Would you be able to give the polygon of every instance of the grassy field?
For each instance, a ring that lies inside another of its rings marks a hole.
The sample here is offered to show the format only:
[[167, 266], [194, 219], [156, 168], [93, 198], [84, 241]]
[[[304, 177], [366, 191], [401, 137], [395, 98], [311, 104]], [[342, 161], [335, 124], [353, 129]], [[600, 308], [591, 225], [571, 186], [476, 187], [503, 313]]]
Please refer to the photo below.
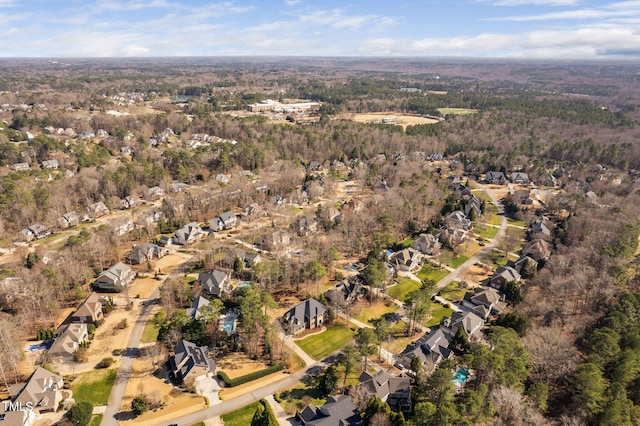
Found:
[[445, 270], [441, 270], [434, 266], [426, 263], [416, 275], [423, 281], [427, 279], [436, 282], [438, 282], [449, 274], [449, 271]]
[[499, 230], [500, 229], [493, 226], [488, 226], [485, 224], [480, 223], [476, 223], [474, 227], [474, 232], [478, 235], [484, 238], [491, 240], [496, 236]]
[[469, 256], [463, 255], [459, 255], [455, 257], [452, 257], [448, 263], [449, 266], [455, 269], [457, 268], [469, 259]]
[[360, 308], [360, 312], [354, 318], [362, 322], [372, 324], [372, 320], [380, 319], [385, 314], [397, 311], [399, 307], [395, 304], [392, 303], [388, 305], [382, 300], [377, 300], [370, 308], [368, 301], [361, 302], [362, 304], [357, 308]]
[[146, 322], [140, 341], [143, 343], [152, 343], [157, 341], [159, 330], [155, 325], [152, 319], [150, 319]]
[[527, 224], [523, 221], [518, 220], [508, 217], [507, 216], [507, 221], [508, 225], [509, 225], [517, 227], [521, 227], [526, 228]]
[[72, 384], [73, 395], [76, 402], [86, 401], [92, 403], [94, 406], [107, 404], [108, 399], [117, 374], [117, 369], [107, 369], [103, 370], [90, 371], [82, 374], [77, 377]]
[[296, 341], [297, 345], [310, 356], [314, 359], [319, 360], [341, 348], [351, 341], [355, 333], [345, 326], [334, 324], [321, 333], [307, 337], [301, 340]]
[[460, 108], [438, 108], [437, 110], [443, 115], [462, 115], [473, 114], [478, 112], [479, 111], [474, 109]]
[[[311, 383], [307, 384], [301, 382], [294, 386], [293, 388], [280, 392], [279, 397], [282, 401], [282, 405], [286, 412], [292, 414], [298, 411], [302, 411], [305, 406], [304, 400], [310, 399], [308, 402], [314, 405], [319, 406], [323, 405], [326, 400], [321, 394], [317, 386], [312, 386]], [[343, 374], [339, 374], [339, 378], [343, 376]]]
[[454, 281], [438, 292], [440, 296], [450, 301], [456, 302], [462, 300], [467, 290], [460, 289], [458, 282]]
[[190, 426], [205, 426], [205, 423], [203, 422], [199, 422], [197, 423]]
[[96, 414], [95, 416], [94, 414], [89, 423], [88, 426], [100, 426], [101, 423], [103, 418], [103, 414]]
[[226, 426], [243, 426], [250, 425], [251, 421], [259, 403], [260, 402], [256, 402], [239, 409], [226, 414], [222, 414], [221, 418]]
[[449, 316], [453, 313], [452, 309], [444, 306], [439, 303], [433, 302], [435, 303], [431, 303], [429, 315], [431, 316], [426, 323], [426, 327], [432, 327], [439, 324], [443, 317]]
[[388, 294], [392, 297], [399, 300], [404, 301], [406, 300], [408, 294], [412, 292], [421, 288], [422, 284], [416, 281], [401, 276], [398, 280], [398, 284], [388, 289]]

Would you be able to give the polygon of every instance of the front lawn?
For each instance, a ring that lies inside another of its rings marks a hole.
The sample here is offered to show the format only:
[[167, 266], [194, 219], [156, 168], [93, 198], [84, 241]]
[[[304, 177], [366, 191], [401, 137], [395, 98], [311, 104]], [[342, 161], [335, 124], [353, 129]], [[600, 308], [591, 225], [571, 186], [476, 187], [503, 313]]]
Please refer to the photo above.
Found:
[[101, 423], [103, 418], [103, 414], [95, 414], [97, 415], [93, 415], [89, 424], [87, 425], [90, 426], [100, 426]]
[[225, 426], [243, 426], [250, 425], [253, 417], [257, 409], [259, 402], [255, 402], [244, 407], [220, 416], [223, 421]]
[[315, 360], [319, 360], [338, 350], [351, 341], [355, 333], [347, 327], [343, 325], [334, 324], [321, 333], [304, 338], [295, 342], [302, 350]]
[[73, 381], [72, 386], [73, 396], [76, 403], [83, 401], [90, 402], [95, 406], [104, 405], [108, 402], [109, 396], [117, 374], [117, 369], [106, 369], [86, 372], [80, 375]]
[[154, 319], [150, 319], [146, 322], [140, 341], [143, 343], [151, 343], [156, 342], [158, 338], [159, 328], [157, 328], [153, 320]]
[[417, 277], [423, 281], [426, 280], [431, 280], [437, 283], [438, 282], [449, 274], [449, 271], [440, 269], [430, 264], [425, 264], [417, 274], [416, 273]]
[[353, 317], [359, 321], [373, 325], [372, 321], [382, 317], [383, 315], [397, 311], [400, 307], [394, 303], [390, 301], [386, 302], [382, 300], [377, 300], [370, 307], [368, 301], [364, 301], [359, 304], [359, 314]]
[[458, 256], [451, 258], [450, 264], [449, 265], [453, 268], [455, 269], [459, 267], [465, 262], [469, 259], [469, 256], [462, 255], [458, 255]]
[[450, 316], [454, 312], [451, 308], [443, 306], [442, 304], [436, 302], [432, 302], [430, 308], [430, 312], [429, 310], [430, 318], [425, 325], [428, 327], [432, 327], [439, 324], [444, 316]]
[[527, 224], [523, 221], [514, 219], [510, 217], [507, 217], [507, 221], [508, 225], [509, 225], [521, 228], [526, 228], [527, 226]]
[[422, 283], [405, 277], [398, 277], [398, 284], [388, 289], [388, 294], [392, 297], [396, 299], [400, 300], [404, 302], [406, 299], [408, 294], [412, 292], [421, 288]]
[[467, 290], [459, 288], [459, 282], [453, 281], [448, 285], [441, 290], [440, 289], [439, 295], [445, 299], [455, 302], [462, 300]]
[[500, 229], [493, 226], [489, 226], [485, 224], [476, 222], [474, 228], [474, 233], [486, 239], [491, 240], [496, 236]]

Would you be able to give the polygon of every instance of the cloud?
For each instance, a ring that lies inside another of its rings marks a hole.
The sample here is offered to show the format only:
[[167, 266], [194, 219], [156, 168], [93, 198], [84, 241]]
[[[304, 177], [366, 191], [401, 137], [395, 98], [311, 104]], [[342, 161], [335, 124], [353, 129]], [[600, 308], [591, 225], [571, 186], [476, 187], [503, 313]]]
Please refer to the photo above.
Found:
[[294, 6], [302, 2], [302, 0], [285, 0], [285, 3], [289, 6]]
[[626, 1], [604, 5], [598, 8], [587, 8], [531, 15], [500, 17], [490, 18], [484, 19], [490, 21], [511, 21], [515, 22], [536, 21], [559, 20], [601, 19], [600, 20], [622, 17], [627, 17], [636, 15], [640, 15], [640, 1]]
[[164, 0], [158, 0], [142, 1], [140, 0], [123, 2], [114, 0], [99, 0], [96, 4], [99, 8], [104, 10], [121, 11], [125, 11], [138, 10], [150, 8], [164, 8], [172, 6], [172, 4]]
[[580, 4], [583, 0], [478, 0], [479, 3], [487, 3], [493, 6], [505, 6], [509, 7], [520, 6], [572, 6]]
[[10, 7], [17, 6], [17, 0], [0, 0], [0, 7]]

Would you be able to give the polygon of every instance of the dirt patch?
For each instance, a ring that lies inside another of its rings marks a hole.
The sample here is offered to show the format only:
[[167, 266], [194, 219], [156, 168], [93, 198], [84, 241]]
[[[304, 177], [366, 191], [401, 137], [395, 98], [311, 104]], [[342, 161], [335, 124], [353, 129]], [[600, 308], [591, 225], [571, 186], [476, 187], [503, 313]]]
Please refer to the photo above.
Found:
[[245, 394], [253, 392], [266, 386], [288, 377], [288, 374], [283, 372], [277, 372], [260, 379], [232, 388], [225, 388], [220, 391], [220, 398], [223, 400], [229, 400]]
[[264, 362], [257, 360], [253, 360], [249, 358], [243, 353], [232, 353], [216, 360], [217, 371], [223, 371], [232, 379], [257, 371], [264, 369], [268, 367]]
[[120, 412], [125, 413], [131, 412], [131, 402], [134, 397], [143, 395], [158, 408], [153, 408], [135, 419], [119, 422], [124, 425], [143, 425], [154, 426], [164, 421], [198, 411], [206, 407], [204, 398], [198, 395], [180, 391], [165, 380], [163, 372], [158, 372], [153, 364], [153, 357], [136, 359], [133, 366], [132, 373], [127, 386]]
[[137, 278], [134, 282], [129, 289], [129, 293], [130, 297], [135, 298], [141, 298], [145, 299], [150, 298], [154, 291], [156, 291], [163, 281], [152, 278]]

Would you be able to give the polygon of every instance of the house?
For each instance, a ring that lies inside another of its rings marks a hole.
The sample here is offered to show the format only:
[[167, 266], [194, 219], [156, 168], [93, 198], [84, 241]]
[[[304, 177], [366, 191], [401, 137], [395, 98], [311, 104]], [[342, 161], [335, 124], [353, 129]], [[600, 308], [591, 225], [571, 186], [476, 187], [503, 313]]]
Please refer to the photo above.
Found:
[[531, 225], [529, 232], [529, 238], [532, 240], [538, 239], [542, 239], [549, 242], [552, 238], [552, 234], [544, 219], [536, 219]]
[[414, 356], [418, 357], [427, 371], [433, 370], [442, 360], [452, 358], [454, 354], [449, 348], [449, 338], [440, 328], [432, 330], [421, 337], [417, 340], [408, 345], [398, 357], [398, 361], [406, 365], [410, 365]]
[[185, 245], [193, 243], [204, 237], [206, 235], [197, 223], [193, 222], [188, 224], [177, 230], [171, 240], [171, 244], [181, 245]]
[[59, 167], [59, 163], [57, 159], [49, 159], [51, 160], [46, 160], [42, 161], [41, 166], [44, 169], [58, 169]]
[[87, 207], [87, 211], [90, 217], [95, 220], [95, 219], [109, 214], [109, 210], [103, 202], [97, 202], [92, 204]]
[[326, 310], [325, 306], [313, 298], [309, 298], [291, 308], [282, 316], [281, 321], [286, 332], [293, 335], [297, 334], [306, 329], [312, 329], [320, 327], [324, 323], [326, 316]]
[[186, 309], [186, 314], [194, 320], [199, 320], [201, 317], [201, 309], [209, 305], [211, 303], [205, 297], [200, 296], [193, 301], [190, 307]]
[[109, 221], [109, 225], [111, 229], [116, 236], [121, 236], [125, 235], [136, 228], [134, 224], [128, 217], [117, 217]]
[[263, 249], [270, 250], [276, 247], [281, 246], [288, 246], [291, 241], [291, 235], [287, 232], [283, 230], [277, 230], [263, 237], [260, 243], [260, 245]]
[[96, 293], [92, 293], [77, 309], [71, 316], [71, 323], [77, 323], [92, 324], [103, 319], [103, 305], [100, 300], [100, 296]]
[[162, 211], [158, 209], [153, 208], [144, 211], [139, 215], [134, 224], [138, 227], [145, 227], [157, 222], [161, 219], [163, 215]]
[[531, 205], [534, 203], [534, 199], [531, 196], [531, 192], [527, 189], [520, 189], [512, 192], [506, 197], [515, 204], [524, 205]]
[[405, 272], [414, 271], [420, 268], [421, 266], [422, 257], [419, 251], [413, 248], [409, 247], [394, 253], [389, 257], [389, 263], [394, 266], [397, 271], [401, 271]]
[[518, 282], [522, 279], [520, 273], [512, 267], [508, 266], [500, 266], [495, 272], [488, 280], [488, 285], [494, 288], [499, 289], [507, 282]]
[[307, 405], [302, 412], [298, 413], [296, 416], [303, 426], [360, 426], [364, 424], [357, 408], [349, 395], [341, 395], [339, 396], [330, 396], [322, 407], [319, 408], [311, 404]]
[[489, 184], [495, 184], [502, 185], [506, 183], [506, 179], [504, 173], [502, 172], [492, 171], [490, 171], [486, 173], [485, 178], [485, 182]]
[[23, 229], [19, 231], [17, 235], [16, 240], [27, 242], [29, 242], [33, 240], [35, 236], [34, 235], [30, 228], [23, 228]]
[[356, 275], [345, 279], [328, 290], [324, 294], [325, 297], [330, 303], [338, 305], [347, 305], [352, 304], [358, 300], [364, 293], [363, 283], [362, 278], [358, 275]]
[[514, 172], [510, 174], [510, 178], [509, 179], [512, 183], [517, 184], [529, 184], [530, 182], [529, 177], [527, 173], [519, 172]]
[[465, 201], [464, 206], [464, 212], [467, 217], [471, 217], [470, 216], [472, 209], [476, 217], [480, 216], [482, 213], [482, 203], [479, 198], [472, 194], [471, 195], [463, 197]]
[[87, 324], [82, 323], [63, 324], [56, 332], [56, 337], [53, 343], [47, 353], [48, 358], [53, 362], [63, 363], [73, 362], [76, 352], [85, 341], [86, 343], [89, 339]]
[[13, 165], [12, 167], [14, 171], [27, 171], [31, 170], [29, 163], [23, 162], [22, 163], [18, 163], [14, 164]]
[[455, 188], [459, 186], [463, 186], [464, 187], [462, 184], [462, 179], [456, 176], [452, 175], [450, 175], [445, 179], [445, 183], [451, 188]]
[[438, 234], [439, 240], [447, 247], [452, 248], [452, 249], [456, 247], [466, 240], [468, 236], [468, 231], [461, 229], [450, 228], [446, 228]]
[[469, 340], [474, 340], [478, 338], [479, 332], [484, 325], [484, 319], [472, 312], [462, 312], [453, 312], [451, 317], [444, 317], [440, 324], [440, 328], [449, 339], [453, 338], [461, 328], [465, 335]]
[[209, 224], [209, 228], [213, 231], [227, 230], [232, 228], [235, 226], [237, 219], [235, 214], [231, 211], [227, 211], [212, 219]]
[[461, 305], [472, 310], [482, 318], [487, 319], [492, 314], [499, 314], [506, 306], [503, 295], [493, 288], [489, 287], [480, 286], [475, 288], [472, 292], [467, 292], [461, 302]]
[[212, 296], [219, 297], [223, 294], [227, 293], [231, 290], [231, 286], [229, 274], [225, 272], [217, 270], [213, 270], [211, 271], [205, 271], [199, 273], [197, 281], [202, 287], [203, 291]]
[[120, 205], [123, 210], [131, 209], [141, 204], [142, 204], [142, 200], [138, 198], [136, 198], [132, 196], [127, 196], [120, 200]]
[[522, 255], [529, 256], [537, 261], [545, 260], [544, 261], [548, 260], [551, 254], [551, 250], [549, 242], [542, 239], [536, 239], [532, 241], [526, 246], [522, 250]]
[[134, 245], [131, 251], [128, 256], [128, 260], [130, 264], [142, 264], [148, 261], [159, 259], [169, 254], [169, 250], [156, 244], [150, 243], [144, 243], [141, 245]]
[[64, 229], [76, 226], [80, 223], [80, 216], [74, 211], [66, 213], [56, 220], [57, 224], [60, 228]]
[[318, 231], [318, 223], [316, 219], [309, 217], [301, 216], [292, 222], [291, 228], [300, 236], [307, 236]]
[[383, 370], [380, 370], [373, 374], [365, 371], [360, 375], [358, 388], [359, 392], [369, 397], [376, 397], [389, 404], [390, 408], [395, 411], [410, 412], [412, 407], [411, 396], [410, 379], [406, 377], [397, 377]]
[[236, 257], [243, 263], [243, 267], [250, 268], [261, 261], [261, 257], [259, 253], [251, 252], [245, 250], [240, 248], [233, 248], [229, 253], [228, 257], [223, 261], [226, 265], [232, 268], [234, 265]]
[[193, 343], [185, 340], [181, 340], [174, 349], [174, 353], [169, 360], [169, 366], [177, 381], [187, 384], [191, 384], [199, 377], [215, 371], [215, 364], [214, 360], [209, 358], [207, 347], [200, 347]]
[[223, 174], [217, 174], [214, 179], [214, 181], [222, 185], [227, 185], [230, 181], [230, 176]]
[[314, 171], [318, 172], [323, 170], [324, 169], [323, 164], [317, 161], [311, 161], [307, 166], [307, 171]]
[[164, 247], [168, 246], [172, 244], [172, 237], [163, 235], [158, 238], [158, 245], [162, 247]]
[[458, 210], [450, 213], [446, 218], [446, 223], [448, 228], [458, 229], [467, 231], [471, 229], [471, 222], [462, 211]]
[[119, 292], [121, 291], [132, 282], [135, 277], [136, 273], [127, 266], [121, 262], [114, 265], [108, 269], [102, 272], [94, 282], [93, 286], [96, 290], [108, 292]]
[[522, 277], [530, 277], [534, 276], [538, 269], [538, 262], [532, 258], [528, 256], [521, 256], [518, 260], [508, 265], [513, 267], [517, 271], [521, 274]]
[[439, 252], [442, 245], [434, 235], [430, 234], [426, 234], [422, 233], [415, 240], [411, 247], [417, 250], [424, 255], [432, 256], [437, 254]]
[[35, 414], [51, 412], [56, 412], [63, 396], [62, 391], [64, 383], [62, 377], [43, 368], [37, 367], [23, 385], [12, 386], [9, 390], [9, 400], [0, 401], [0, 425], [17, 426], [29, 424], [30, 416]]

